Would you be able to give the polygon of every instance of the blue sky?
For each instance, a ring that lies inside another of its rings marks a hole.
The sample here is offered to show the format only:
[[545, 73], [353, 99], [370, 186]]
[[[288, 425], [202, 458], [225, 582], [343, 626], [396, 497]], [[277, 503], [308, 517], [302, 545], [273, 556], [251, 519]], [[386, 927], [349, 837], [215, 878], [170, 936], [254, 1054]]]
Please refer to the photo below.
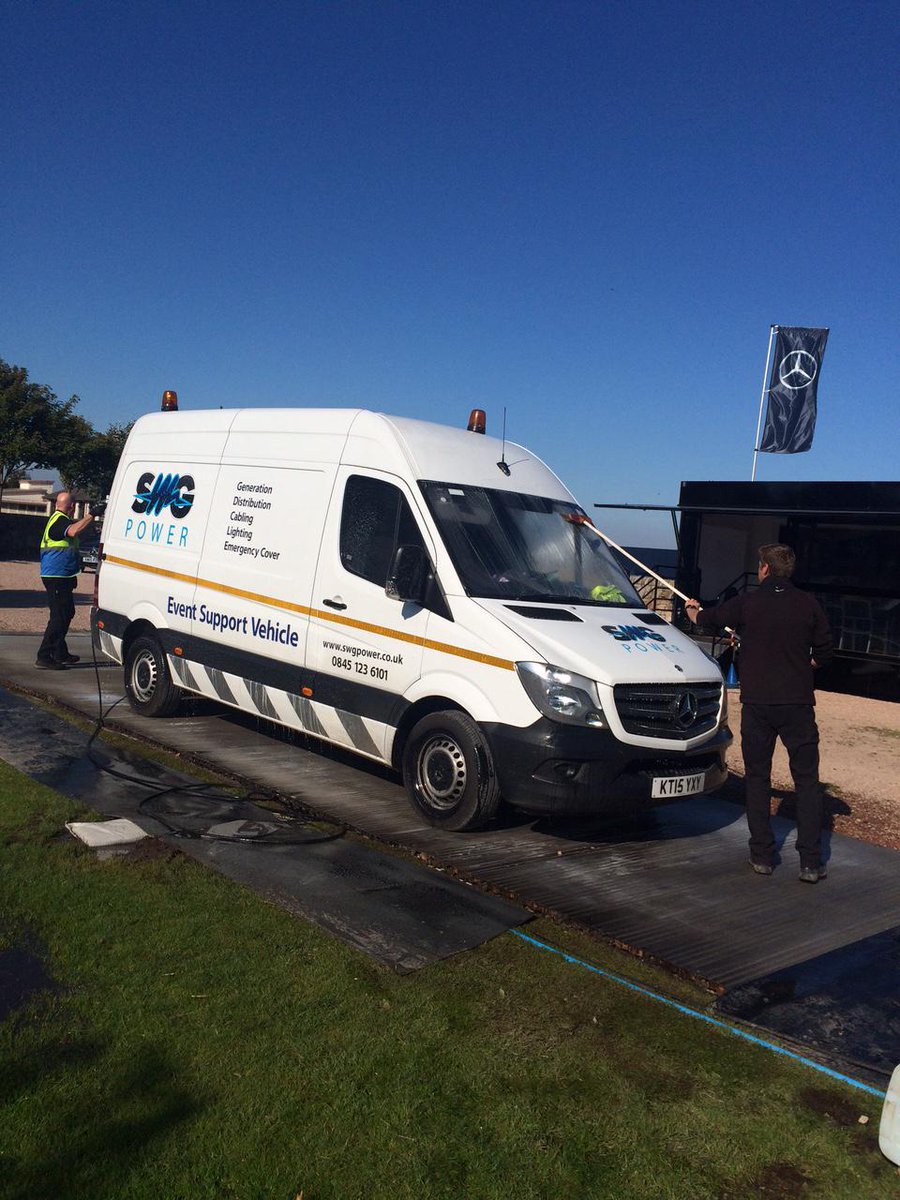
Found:
[[[488, 410], [489, 432], [499, 433], [506, 406], [507, 436], [536, 450], [583, 502], [675, 503], [682, 479], [748, 479], [770, 324], [830, 326], [812, 452], [760, 457], [758, 479], [896, 479], [900, 422], [898, 222], [898, 11], [895, 3], [537, 3], [532, 0], [383, 2], [18, 3], [2, 3], [3, 61], [0, 355], [61, 395], [79, 394], [81, 413], [101, 429], [157, 407], [164, 387], [177, 389], [183, 407], [287, 404], [355, 406], [457, 424], [477, 405]], [[596, 513], [598, 523], [624, 542], [665, 544], [668, 520]]]

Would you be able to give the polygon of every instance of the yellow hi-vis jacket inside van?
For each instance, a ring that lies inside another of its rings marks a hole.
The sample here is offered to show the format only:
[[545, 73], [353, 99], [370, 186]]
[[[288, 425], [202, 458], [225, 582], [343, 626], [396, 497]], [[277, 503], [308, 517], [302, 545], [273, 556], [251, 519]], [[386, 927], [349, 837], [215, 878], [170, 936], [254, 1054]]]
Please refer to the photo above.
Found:
[[136, 421], [123, 452], [107, 511], [93, 625], [99, 649], [123, 666], [131, 706], [150, 717], [172, 713], [184, 692], [199, 694], [350, 749], [401, 771], [412, 805], [428, 822], [453, 830], [478, 828], [491, 819], [502, 801], [536, 814], [619, 812], [718, 788], [725, 780], [726, 696], [720, 669], [694, 642], [645, 607], [600, 537], [567, 518], [583, 512], [558, 477], [527, 449], [473, 432], [360, 410], [285, 409], [156, 413]]

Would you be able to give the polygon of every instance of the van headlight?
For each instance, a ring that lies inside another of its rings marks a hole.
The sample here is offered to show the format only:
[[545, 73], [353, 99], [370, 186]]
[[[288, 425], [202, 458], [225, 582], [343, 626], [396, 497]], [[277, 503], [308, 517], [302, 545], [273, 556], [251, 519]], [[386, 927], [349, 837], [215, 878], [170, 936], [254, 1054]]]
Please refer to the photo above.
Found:
[[696, 645], [701, 652], [716, 668], [722, 678], [722, 705], [720, 717], [720, 725], [727, 721], [729, 704], [728, 689], [720, 663], [709, 653], [702, 646]]
[[517, 662], [515, 666], [518, 676], [530, 699], [542, 715], [559, 722], [605, 729], [609, 728], [601, 707], [594, 681], [557, 666], [534, 662]]

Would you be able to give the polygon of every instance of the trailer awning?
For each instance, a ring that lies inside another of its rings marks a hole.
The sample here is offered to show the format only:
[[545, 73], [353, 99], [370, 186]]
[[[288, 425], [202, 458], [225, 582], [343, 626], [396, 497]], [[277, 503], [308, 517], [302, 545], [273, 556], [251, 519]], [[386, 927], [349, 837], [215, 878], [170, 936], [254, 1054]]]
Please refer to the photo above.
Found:
[[711, 514], [753, 516], [757, 515], [837, 517], [889, 517], [900, 519], [900, 509], [840, 509], [831, 507], [827, 508], [794, 508], [786, 505], [775, 507], [741, 506], [632, 504], [614, 503], [594, 503], [593, 508], [650, 511]]

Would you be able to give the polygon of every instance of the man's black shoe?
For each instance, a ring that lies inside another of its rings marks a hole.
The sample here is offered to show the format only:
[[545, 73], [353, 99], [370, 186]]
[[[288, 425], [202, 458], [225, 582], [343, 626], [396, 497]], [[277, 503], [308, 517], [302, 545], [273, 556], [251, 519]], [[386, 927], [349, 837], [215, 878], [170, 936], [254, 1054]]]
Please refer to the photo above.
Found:
[[758, 874], [768, 876], [772, 875], [774, 869], [772, 865], [768, 863], [758, 862], [751, 859], [749, 861], [749, 865], [754, 872]]
[[36, 660], [35, 665], [38, 669], [57, 670], [63, 670], [67, 669], [67, 664], [63, 662]]
[[80, 657], [75, 655], [70, 654], [61, 660], [64, 664], [74, 664], [80, 662]]
[[799, 881], [816, 884], [819, 880], [827, 877], [827, 870], [824, 866], [815, 867], [801, 866], [799, 874]]

